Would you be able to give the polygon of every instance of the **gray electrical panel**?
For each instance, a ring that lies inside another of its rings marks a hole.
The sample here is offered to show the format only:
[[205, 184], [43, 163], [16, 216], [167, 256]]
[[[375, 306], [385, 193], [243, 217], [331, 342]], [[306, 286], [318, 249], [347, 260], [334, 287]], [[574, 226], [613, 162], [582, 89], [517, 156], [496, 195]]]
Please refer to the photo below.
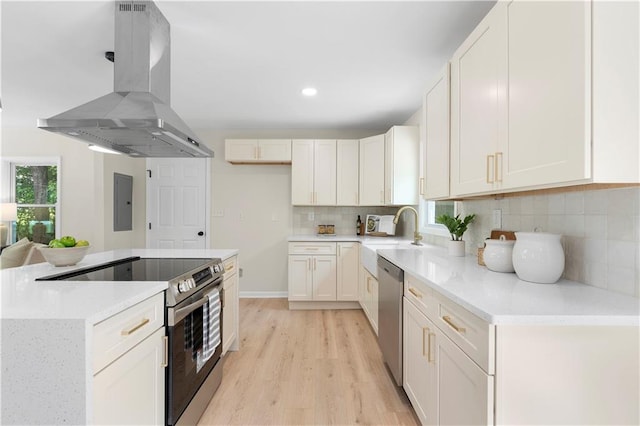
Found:
[[132, 176], [114, 173], [114, 231], [128, 231], [132, 230], [132, 194], [133, 178]]

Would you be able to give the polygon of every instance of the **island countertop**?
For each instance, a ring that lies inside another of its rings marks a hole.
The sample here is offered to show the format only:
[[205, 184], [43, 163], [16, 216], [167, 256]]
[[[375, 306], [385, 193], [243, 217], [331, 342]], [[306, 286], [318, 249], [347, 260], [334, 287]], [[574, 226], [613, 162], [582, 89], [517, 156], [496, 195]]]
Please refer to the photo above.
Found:
[[0, 270], [1, 292], [0, 318], [4, 320], [13, 319], [22, 319], [83, 320], [88, 324], [95, 324], [166, 289], [168, 282], [150, 281], [131, 281], [125, 282], [103, 281], [34, 281], [38, 278], [88, 267], [133, 256], [168, 258], [220, 258], [224, 260], [239, 253], [237, 249], [186, 249], [182, 250], [164, 249], [122, 249], [90, 254], [75, 266], [55, 267], [45, 262], [16, 268]]

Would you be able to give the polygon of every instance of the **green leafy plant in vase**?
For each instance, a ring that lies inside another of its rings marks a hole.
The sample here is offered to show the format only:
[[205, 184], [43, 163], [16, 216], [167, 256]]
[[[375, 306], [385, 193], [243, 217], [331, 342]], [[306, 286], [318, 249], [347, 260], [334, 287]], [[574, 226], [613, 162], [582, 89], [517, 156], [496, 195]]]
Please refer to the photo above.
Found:
[[476, 216], [475, 214], [468, 215], [461, 219], [459, 214], [454, 217], [447, 214], [444, 214], [436, 217], [436, 223], [443, 224], [448, 230], [451, 236], [451, 240], [448, 247], [450, 256], [465, 256], [465, 244], [463, 239], [462, 241], [463, 234], [467, 231], [468, 227], [474, 220]]

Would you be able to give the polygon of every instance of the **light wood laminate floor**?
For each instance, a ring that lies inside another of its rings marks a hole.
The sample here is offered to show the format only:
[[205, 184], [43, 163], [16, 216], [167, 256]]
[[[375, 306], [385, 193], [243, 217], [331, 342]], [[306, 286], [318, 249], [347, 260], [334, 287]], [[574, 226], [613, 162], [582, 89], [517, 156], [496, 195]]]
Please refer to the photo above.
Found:
[[200, 420], [199, 425], [234, 425], [243, 424], [266, 425], [302, 424], [317, 425], [352, 425], [356, 424], [415, 425], [419, 423], [402, 389], [396, 387], [384, 365], [375, 336], [362, 310], [343, 310], [289, 311], [287, 299], [240, 299], [240, 351], [227, 353], [224, 366], [222, 383]]

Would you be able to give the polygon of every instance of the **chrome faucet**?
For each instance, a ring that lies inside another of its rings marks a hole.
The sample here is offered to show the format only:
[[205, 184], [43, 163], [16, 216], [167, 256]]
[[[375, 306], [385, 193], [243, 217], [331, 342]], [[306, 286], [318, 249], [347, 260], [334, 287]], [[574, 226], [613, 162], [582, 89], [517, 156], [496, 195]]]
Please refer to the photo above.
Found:
[[416, 209], [410, 206], [404, 206], [399, 209], [394, 218], [393, 221], [394, 224], [397, 224], [400, 216], [403, 211], [407, 209], [411, 211], [415, 214], [415, 223], [414, 236], [414, 240], [411, 244], [419, 246], [423, 244], [419, 242], [423, 238], [419, 231], [419, 226], [418, 213]]

